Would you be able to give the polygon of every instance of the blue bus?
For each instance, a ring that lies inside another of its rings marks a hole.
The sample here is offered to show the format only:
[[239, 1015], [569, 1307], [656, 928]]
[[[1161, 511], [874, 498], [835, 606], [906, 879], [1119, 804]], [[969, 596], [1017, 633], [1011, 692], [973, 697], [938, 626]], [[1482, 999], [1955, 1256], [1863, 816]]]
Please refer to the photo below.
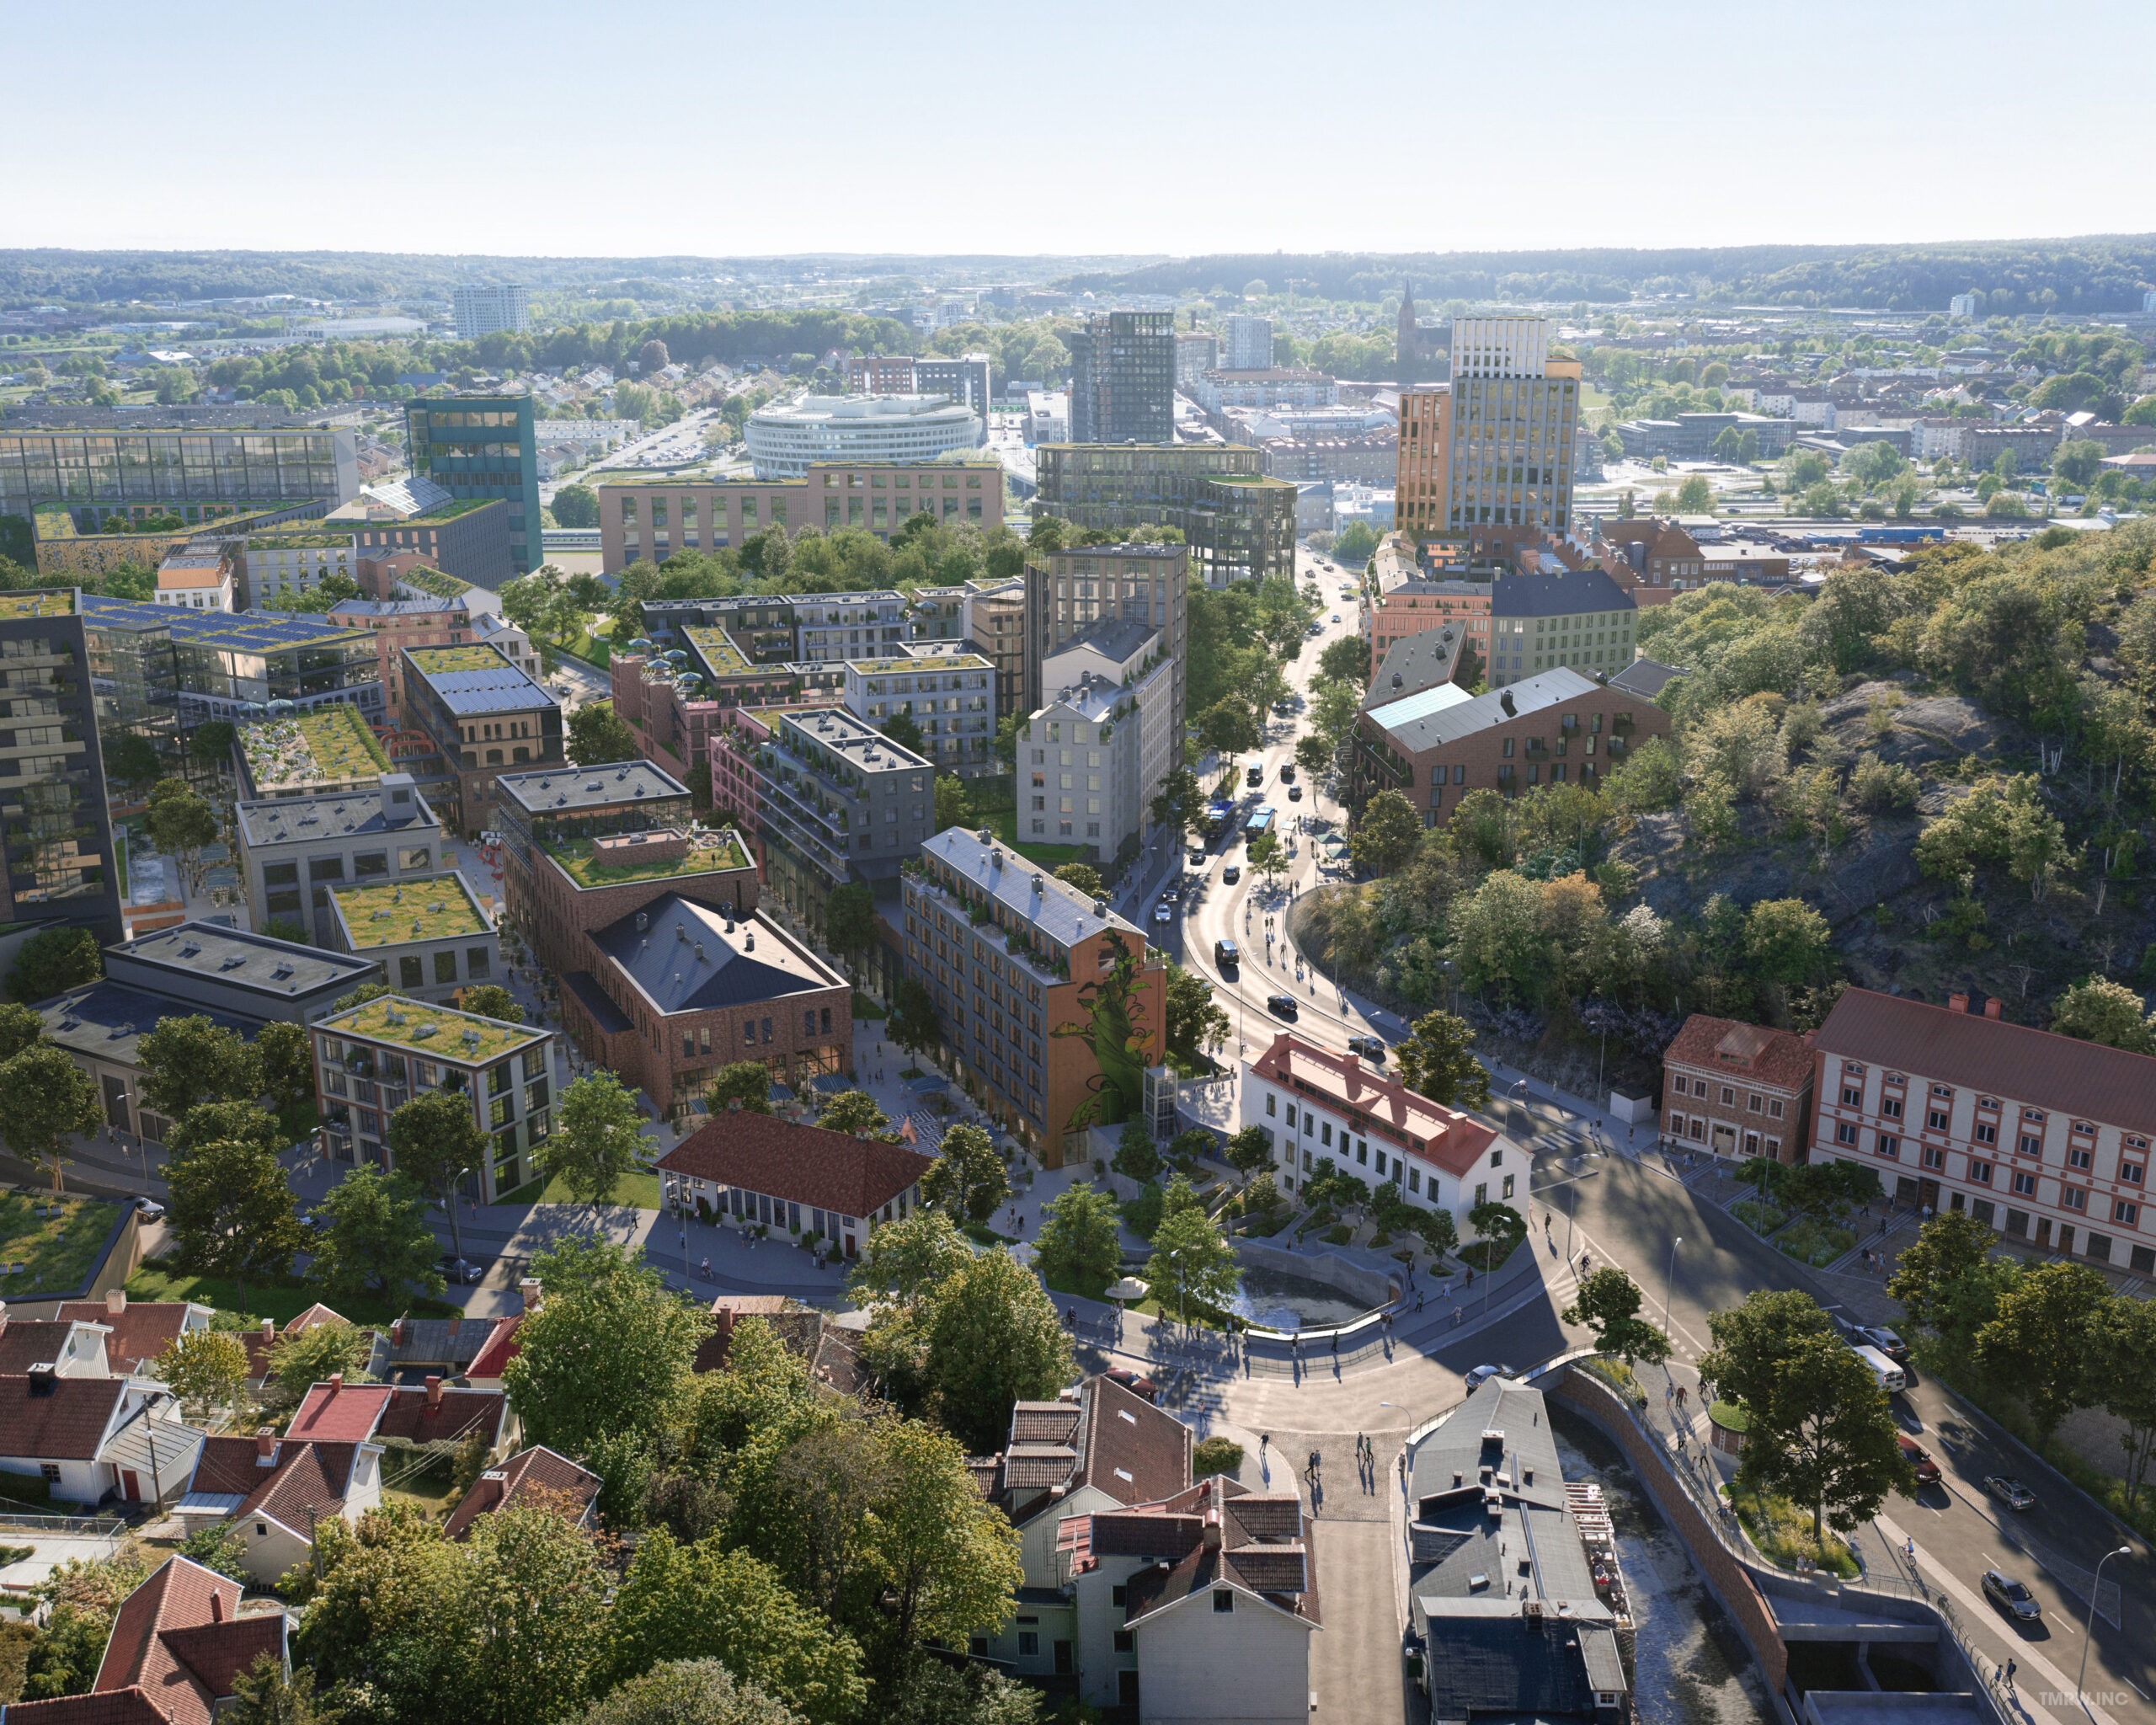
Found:
[[1251, 813], [1245, 823], [1244, 836], [1246, 841], [1253, 841], [1270, 830], [1277, 812], [1270, 806], [1262, 806]]

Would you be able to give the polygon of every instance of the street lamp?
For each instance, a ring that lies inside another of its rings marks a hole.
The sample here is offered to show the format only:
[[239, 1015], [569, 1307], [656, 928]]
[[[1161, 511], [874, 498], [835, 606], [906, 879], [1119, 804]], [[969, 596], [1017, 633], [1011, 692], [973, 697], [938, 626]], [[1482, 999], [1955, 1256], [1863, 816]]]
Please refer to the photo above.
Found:
[[1681, 1246], [1682, 1239], [1681, 1236], [1673, 1238], [1668, 1269], [1666, 1273], [1664, 1327], [1665, 1339], [1668, 1338], [1670, 1332], [1670, 1306], [1671, 1293], [1673, 1282], [1673, 1265], [1678, 1249]]
[[2093, 1638], [2093, 1622], [2100, 1587], [2100, 1576], [2103, 1565], [2113, 1557], [2130, 1555], [2132, 1547], [2122, 1546], [2103, 1555], [2097, 1563], [2092, 1583], [2083, 1657], [2077, 1674], [2076, 1705], [2082, 1705], [2082, 1684], [2084, 1678], [2089, 1642]]
[[1176, 1263], [1178, 1279], [1178, 1319], [1179, 1327], [1187, 1325], [1185, 1285], [1183, 1270], [1181, 1260], [1184, 1254], [1181, 1250], [1171, 1252], [1171, 1258]]

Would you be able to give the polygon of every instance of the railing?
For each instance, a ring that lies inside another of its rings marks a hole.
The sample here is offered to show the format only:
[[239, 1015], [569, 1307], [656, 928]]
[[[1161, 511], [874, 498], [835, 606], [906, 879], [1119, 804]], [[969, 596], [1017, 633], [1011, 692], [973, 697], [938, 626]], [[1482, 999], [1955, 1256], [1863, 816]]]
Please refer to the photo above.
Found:
[[52, 1537], [66, 1536], [103, 1538], [117, 1541], [125, 1534], [126, 1523], [113, 1518], [14, 1513], [0, 1509], [0, 1530], [17, 1530]]

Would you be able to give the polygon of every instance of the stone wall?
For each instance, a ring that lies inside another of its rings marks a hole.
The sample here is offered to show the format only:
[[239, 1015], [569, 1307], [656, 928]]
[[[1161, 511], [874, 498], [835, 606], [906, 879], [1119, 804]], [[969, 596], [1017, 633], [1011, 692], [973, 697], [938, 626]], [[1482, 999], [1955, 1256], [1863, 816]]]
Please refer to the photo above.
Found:
[[1356, 1264], [1333, 1253], [1304, 1254], [1257, 1242], [1246, 1241], [1236, 1243], [1236, 1256], [1244, 1267], [1299, 1276], [1327, 1285], [1374, 1310], [1397, 1297], [1397, 1284], [1382, 1272]]

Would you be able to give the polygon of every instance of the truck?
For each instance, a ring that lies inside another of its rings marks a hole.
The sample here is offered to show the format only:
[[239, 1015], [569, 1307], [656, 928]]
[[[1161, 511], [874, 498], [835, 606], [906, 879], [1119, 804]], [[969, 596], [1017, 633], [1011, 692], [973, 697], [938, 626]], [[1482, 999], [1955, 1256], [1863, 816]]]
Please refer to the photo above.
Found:
[[1244, 836], [1246, 842], [1253, 842], [1259, 837], [1270, 830], [1276, 815], [1276, 810], [1270, 805], [1260, 807], [1252, 812], [1245, 823]]

